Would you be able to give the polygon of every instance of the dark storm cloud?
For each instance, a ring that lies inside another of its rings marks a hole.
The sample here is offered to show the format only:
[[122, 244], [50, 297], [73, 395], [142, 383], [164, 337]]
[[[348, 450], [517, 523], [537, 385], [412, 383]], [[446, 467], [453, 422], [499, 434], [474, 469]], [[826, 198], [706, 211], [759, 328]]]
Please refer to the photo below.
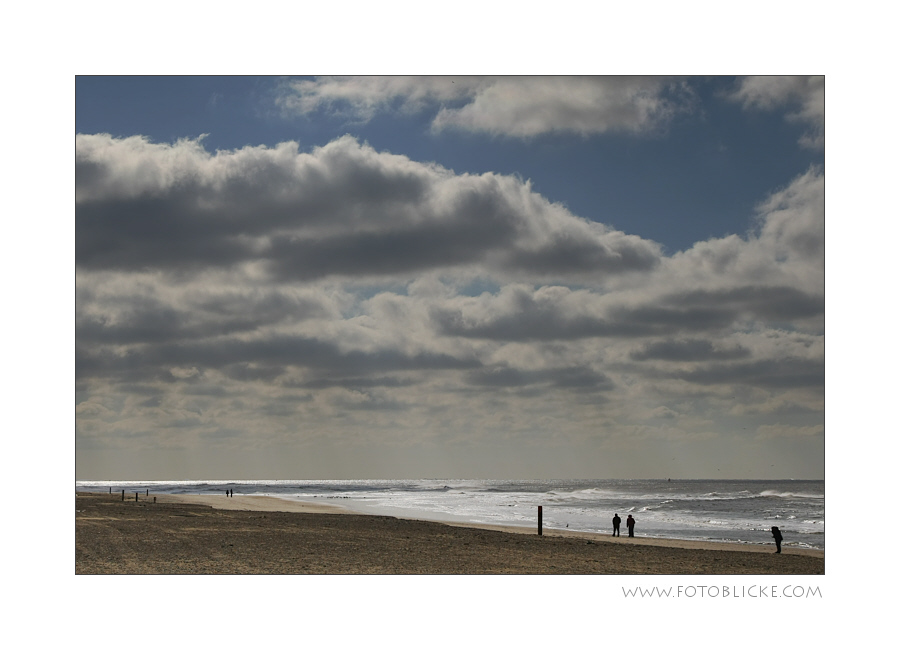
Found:
[[540, 384], [555, 388], [567, 389], [579, 391], [611, 391], [615, 386], [611, 379], [604, 374], [585, 368], [575, 367], [553, 368], [538, 370], [519, 370], [514, 368], [501, 366], [483, 369], [467, 373], [466, 382], [475, 386], [495, 388], [521, 388]]
[[550, 244], [541, 250], [531, 251], [517, 251], [513, 253], [507, 263], [512, 270], [536, 272], [543, 274], [566, 273], [585, 273], [593, 271], [649, 271], [659, 264], [659, 251], [636, 236], [624, 236], [617, 238], [615, 247], [566, 235], [554, 237]]
[[[202, 385], [189, 385], [181, 387], [180, 390], [184, 395], [207, 397], [214, 397], [219, 398], [232, 396], [232, 394], [224, 387], [217, 385], [204, 384]], [[125, 391], [129, 393], [134, 391]]]
[[457, 312], [434, 312], [435, 322], [443, 334], [474, 338], [510, 341], [560, 340], [596, 337], [631, 338], [660, 335], [681, 331], [704, 331], [721, 329], [732, 323], [735, 313], [727, 310], [701, 309], [688, 309], [684, 310], [647, 307], [615, 311], [614, 318], [608, 319], [585, 316], [568, 317], [563, 314], [547, 311], [504, 315], [485, 323], [467, 325]]
[[292, 143], [208, 154], [197, 141], [180, 141], [174, 145], [154, 144], [140, 137], [117, 139], [102, 134], [76, 136], [76, 265], [83, 270], [198, 272], [211, 268], [231, 268], [241, 262], [260, 262], [280, 280], [306, 279], [335, 275], [359, 277], [411, 273], [470, 265], [506, 272], [552, 275], [622, 272], [654, 268], [661, 253], [657, 244], [585, 221], [534, 193], [527, 181], [495, 174], [459, 175], [435, 165], [414, 162], [403, 156], [380, 153], [348, 136], [304, 154]]
[[411, 386], [417, 384], [416, 380], [385, 376], [366, 378], [367, 377], [328, 378], [324, 378], [303, 382], [288, 383], [289, 386], [311, 389], [344, 388], [350, 390], [360, 390], [384, 387], [394, 388]]
[[732, 323], [736, 315], [734, 310], [712, 306], [708, 307], [696, 306], [665, 306], [648, 305], [639, 307], [617, 308], [611, 311], [620, 327], [637, 335], [648, 335], [669, 333], [681, 331], [714, 331], [723, 329]]
[[157, 301], [145, 300], [143, 305], [136, 305], [113, 324], [108, 315], [87, 315], [76, 313], [76, 337], [80, 343], [102, 342], [110, 344], [118, 344], [138, 342], [167, 341], [177, 334], [183, 335], [189, 316]]
[[726, 307], [749, 314], [758, 319], [772, 321], [788, 321], [822, 315], [825, 309], [824, 295], [811, 294], [792, 287], [778, 286], [744, 286], [723, 290], [700, 290], [674, 294], [667, 297], [666, 301], [671, 304], [694, 306]]
[[223, 367], [225, 375], [232, 379], [239, 381], [264, 381], [269, 382], [284, 374], [286, 368], [275, 365], [268, 365], [260, 366], [246, 362], [242, 362]]
[[[208, 266], [227, 266], [253, 257], [250, 241], [238, 239], [240, 235], [247, 235], [257, 228], [244, 229], [226, 221], [203, 218], [191, 209], [186, 209], [176, 200], [157, 198], [131, 198], [126, 200], [116, 199], [101, 203], [80, 203], [76, 205], [76, 229], [75, 248], [77, 265], [81, 268], [135, 270], [151, 269], [184, 270], [200, 270]], [[76, 165], [76, 176], [80, 171]]]
[[680, 331], [701, 331], [718, 330], [728, 326], [738, 313], [733, 310], [699, 307], [680, 308], [655, 306], [617, 307], [609, 309], [607, 314], [597, 315], [572, 312], [572, 305], [559, 300], [538, 300], [522, 292], [512, 304], [505, 305], [495, 313], [479, 320], [466, 316], [461, 310], [433, 309], [431, 316], [436, 328], [445, 335], [508, 341], [559, 340], [599, 337], [629, 338], [664, 335]]
[[801, 388], [818, 388], [824, 390], [825, 378], [825, 365], [823, 359], [808, 359], [792, 357], [777, 359], [764, 359], [739, 363], [710, 365], [704, 368], [683, 372], [673, 373], [669, 376], [702, 385], [729, 384], [746, 385], [770, 389]]
[[659, 360], [683, 362], [718, 360], [729, 360], [749, 357], [750, 352], [747, 348], [737, 345], [724, 348], [717, 348], [711, 341], [703, 339], [693, 339], [689, 340], [669, 340], [652, 343], [644, 346], [639, 350], [631, 353], [630, 358], [637, 360]]
[[406, 274], [437, 267], [451, 267], [479, 261], [492, 245], [498, 245], [512, 232], [508, 229], [491, 227], [488, 221], [469, 229], [455, 224], [410, 230], [403, 232], [373, 233], [352, 233], [320, 239], [297, 239], [288, 236], [275, 238], [267, 255], [273, 275], [282, 280], [297, 279], [311, 279], [335, 275], [363, 276], [370, 274], [381, 275]]
[[[563, 288], [553, 291], [533, 291], [521, 288], [458, 307], [433, 307], [430, 312], [433, 325], [442, 335], [505, 341], [566, 340], [595, 337], [627, 338], [648, 337], [671, 337], [681, 333], [711, 334], [725, 332], [740, 320], [749, 318], [779, 324], [824, 315], [824, 296], [785, 286], [744, 286], [724, 289], [700, 289], [659, 295], [648, 292], [640, 293], [626, 305], [601, 303], [600, 295], [584, 292], [573, 292]], [[712, 353], [712, 347], [701, 349], [701, 342], [695, 342], [693, 351], [705, 357]], [[679, 351], [671, 350], [675, 354], [688, 353], [690, 347], [683, 344]]]
[[255, 290], [248, 292], [228, 291], [199, 297], [192, 302], [193, 310], [202, 310], [216, 317], [238, 322], [242, 328], [243, 323], [255, 327], [264, 324], [270, 325], [289, 318], [294, 321], [299, 321], [316, 318], [328, 318], [333, 316], [332, 312], [321, 300], [311, 297], [298, 297], [275, 291], [263, 291]]
[[270, 326], [288, 318], [295, 322], [329, 315], [327, 308], [320, 302], [310, 298], [298, 298], [274, 292], [246, 292], [226, 291], [194, 297], [186, 307], [177, 308], [157, 297], [137, 295], [121, 296], [106, 299], [105, 312], [101, 314], [85, 313], [85, 309], [94, 306], [100, 298], [83, 291], [76, 296], [76, 336], [81, 343], [127, 344], [132, 343], [161, 343], [202, 339], [244, 332], [252, 332], [263, 326]]
[[258, 379], [268, 374], [273, 377], [281, 374], [277, 369], [287, 365], [323, 371], [337, 377], [404, 370], [469, 369], [480, 365], [478, 361], [458, 358], [438, 353], [424, 353], [408, 355], [392, 350], [342, 352], [337, 345], [306, 337], [277, 335], [263, 340], [247, 341], [231, 339], [223, 341], [208, 341], [185, 344], [171, 343], [131, 348], [124, 354], [118, 354], [107, 349], [89, 350], [82, 346], [76, 348], [76, 376], [123, 376], [136, 377], [135, 372], [147, 379], [171, 375], [166, 368], [173, 366], [188, 367], [224, 369], [235, 378]]
[[601, 319], [590, 317], [569, 317], [549, 309], [524, 310], [516, 313], [499, 315], [483, 322], [468, 322], [461, 312], [447, 309], [434, 309], [431, 314], [433, 323], [442, 335], [508, 341], [557, 340], [574, 339], [599, 336], [624, 336], [628, 334], [628, 329], [620, 328]]

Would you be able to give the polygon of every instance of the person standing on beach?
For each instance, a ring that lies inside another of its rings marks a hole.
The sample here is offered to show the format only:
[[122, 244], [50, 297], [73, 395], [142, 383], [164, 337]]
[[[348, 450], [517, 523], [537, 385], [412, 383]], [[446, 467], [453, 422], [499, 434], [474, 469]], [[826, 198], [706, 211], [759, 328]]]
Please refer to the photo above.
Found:
[[616, 512], [612, 520], [613, 526], [613, 536], [620, 536], [620, 527], [621, 519]]
[[776, 549], [775, 553], [781, 553], [781, 545], [783, 538], [781, 532], [777, 526], [773, 526], [771, 529], [772, 535], [775, 541]]
[[633, 515], [628, 515], [626, 522], [627, 527], [629, 532], [628, 537], [634, 537], [634, 528], [636, 521], [632, 516]]

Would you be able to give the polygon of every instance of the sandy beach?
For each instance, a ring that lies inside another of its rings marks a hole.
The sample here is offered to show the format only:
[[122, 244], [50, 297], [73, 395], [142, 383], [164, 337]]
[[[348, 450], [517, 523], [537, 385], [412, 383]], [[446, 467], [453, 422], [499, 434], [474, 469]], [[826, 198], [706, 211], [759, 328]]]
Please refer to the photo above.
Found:
[[289, 501], [270, 497], [252, 496], [241, 497], [176, 495], [153, 495], [122, 501], [119, 494], [76, 493], [75, 538], [75, 573], [85, 574], [509, 574], [802, 575], [824, 574], [824, 551], [786, 548], [779, 556], [772, 546], [733, 544], [668, 539], [632, 538], [545, 529], [540, 537], [535, 528], [480, 526], [356, 514], [337, 505]]

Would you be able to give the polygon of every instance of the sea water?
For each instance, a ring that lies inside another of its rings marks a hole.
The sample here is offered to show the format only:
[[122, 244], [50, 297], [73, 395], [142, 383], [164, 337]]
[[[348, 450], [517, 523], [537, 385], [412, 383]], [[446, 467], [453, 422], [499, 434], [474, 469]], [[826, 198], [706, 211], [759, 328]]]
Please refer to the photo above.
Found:
[[235, 495], [261, 495], [293, 500], [330, 503], [361, 513], [454, 522], [529, 527], [537, 527], [537, 508], [541, 505], [543, 528], [611, 534], [614, 513], [622, 518], [622, 533], [627, 535], [625, 520], [629, 514], [636, 519], [635, 536], [760, 544], [772, 544], [771, 526], [778, 526], [784, 536], [784, 547], [825, 549], [824, 481], [792, 480], [501, 480], [422, 479], [418, 480], [338, 480], [76, 481], [76, 490], [83, 491], [130, 493], [224, 495], [226, 490], [233, 490]]

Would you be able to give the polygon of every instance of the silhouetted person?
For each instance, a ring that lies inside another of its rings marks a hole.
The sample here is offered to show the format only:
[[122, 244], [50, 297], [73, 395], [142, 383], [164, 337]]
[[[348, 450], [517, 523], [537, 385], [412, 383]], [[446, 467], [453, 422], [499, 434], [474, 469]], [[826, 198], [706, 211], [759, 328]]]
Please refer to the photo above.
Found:
[[613, 526], [613, 536], [620, 536], [620, 527], [621, 519], [616, 512], [616, 514], [612, 520]]
[[634, 537], [634, 527], [636, 522], [632, 515], [628, 515], [626, 522], [627, 527], [629, 532], [628, 537]]
[[771, 529], [772, 535], [775, 541], [776, 549], [775, 553], [781, 553], [781, 545], [783, 538], [781, 532], [777, 526], [773, 526]]

